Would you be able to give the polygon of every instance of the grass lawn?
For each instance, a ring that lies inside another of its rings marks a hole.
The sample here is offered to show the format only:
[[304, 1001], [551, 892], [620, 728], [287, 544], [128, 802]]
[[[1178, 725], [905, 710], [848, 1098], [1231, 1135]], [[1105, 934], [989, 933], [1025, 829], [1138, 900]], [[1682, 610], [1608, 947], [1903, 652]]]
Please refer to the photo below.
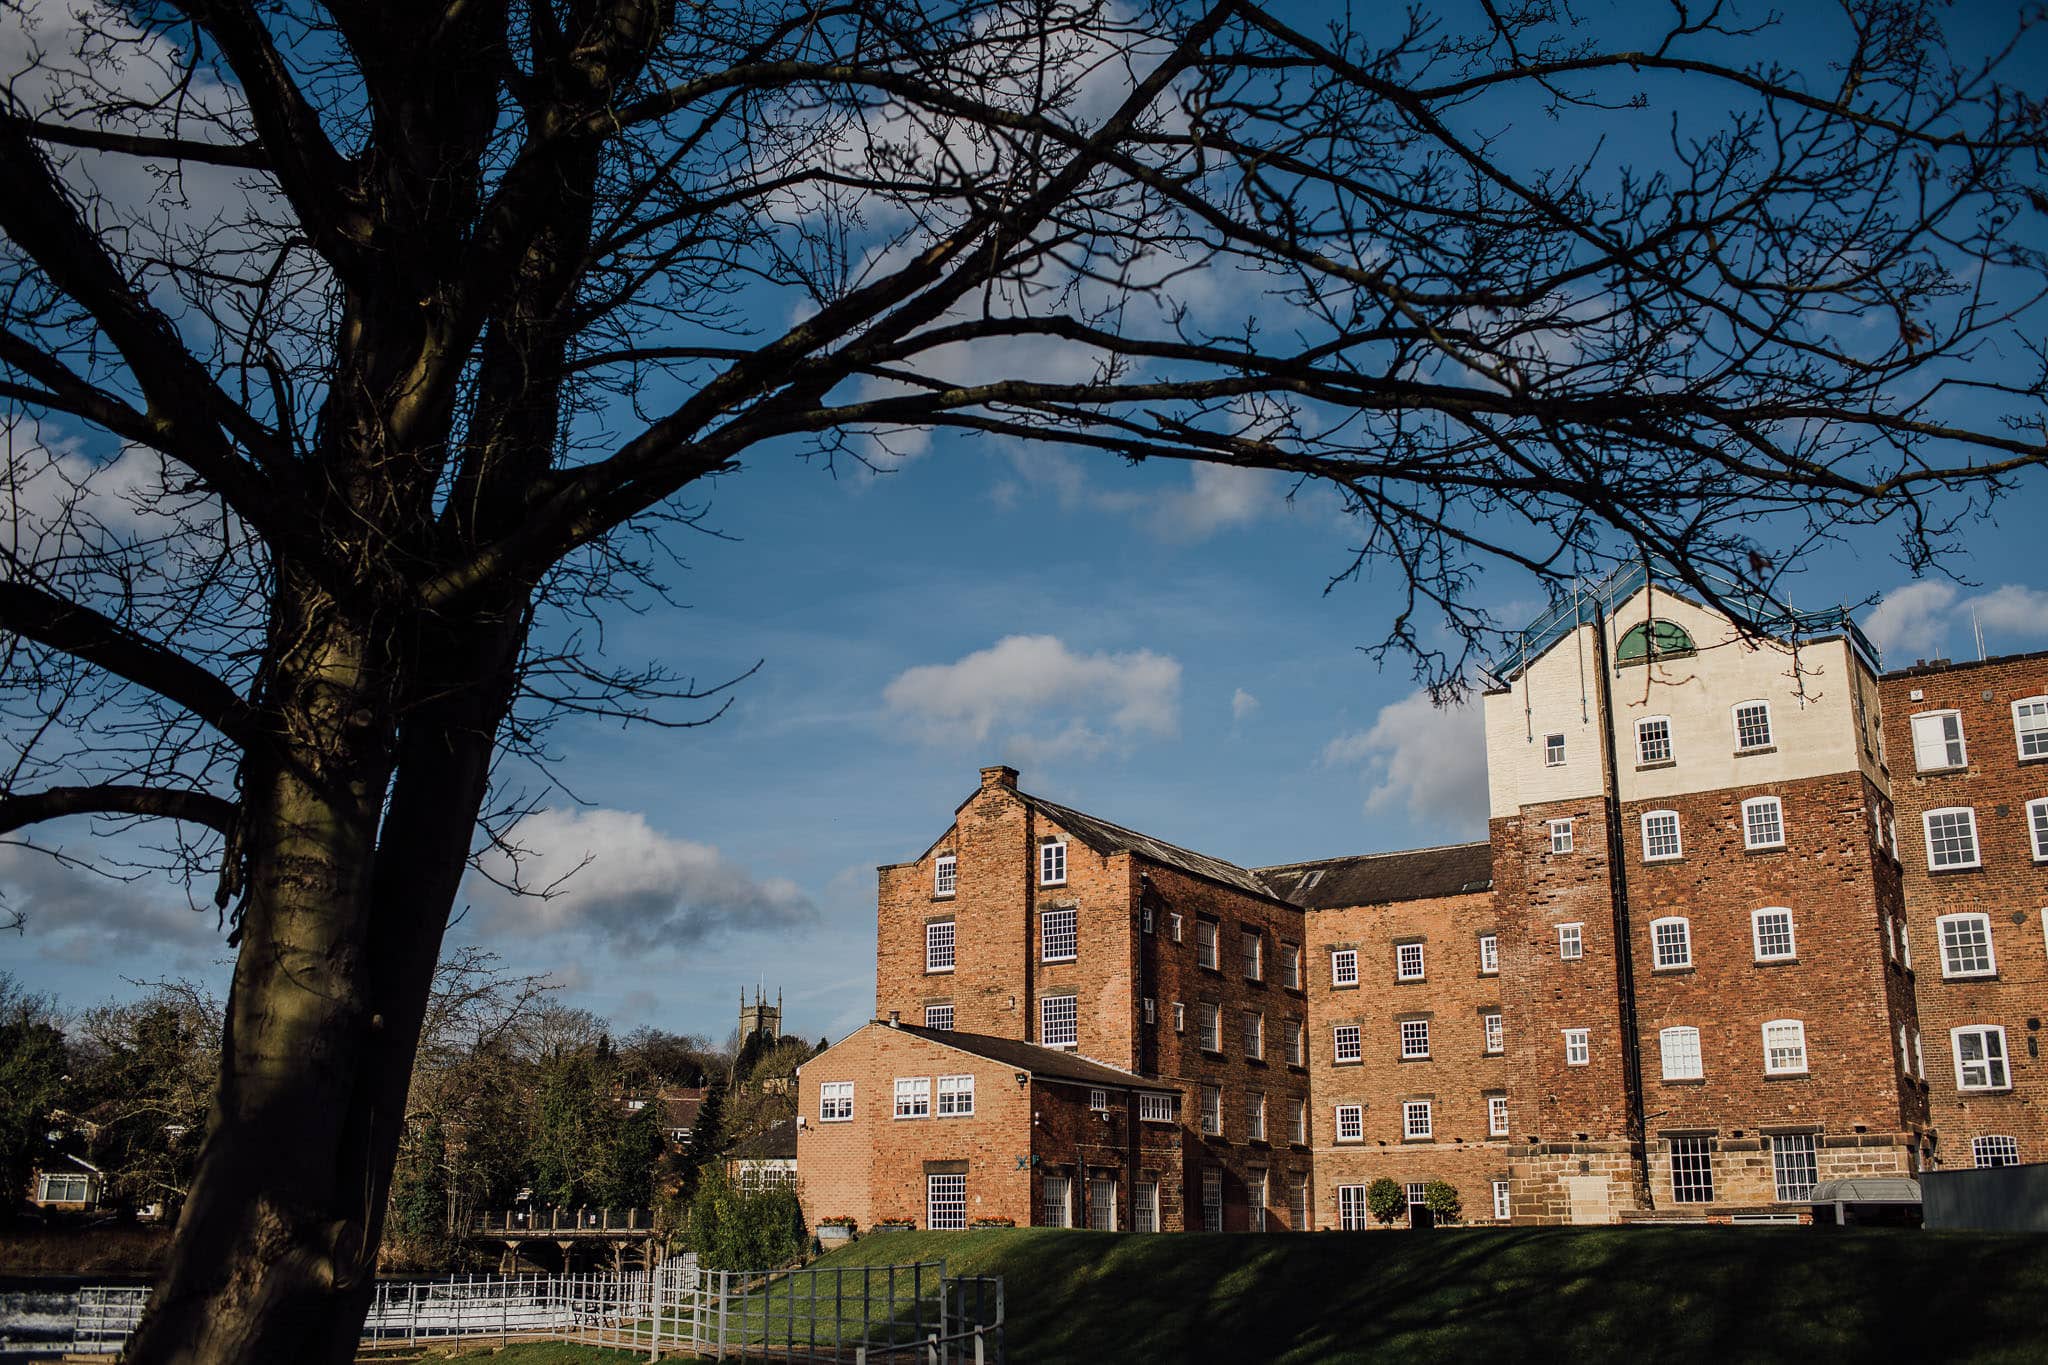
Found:
[[1012, 1362], [1127, 1361], [1308, 1362], [1387, 1361], [1875, 1362], [1888, 1360], [2048, 1362], [2048, 1236], [1866, 1229], [1441, 1229], [1433, 1233], [1191, 1234], [1165, 1236], [1031, 1229], [871, 1235], [820, 1260], [827, 1267], [944, 1258], [948, 1274], [1001, 1274], [1005, 1281]]

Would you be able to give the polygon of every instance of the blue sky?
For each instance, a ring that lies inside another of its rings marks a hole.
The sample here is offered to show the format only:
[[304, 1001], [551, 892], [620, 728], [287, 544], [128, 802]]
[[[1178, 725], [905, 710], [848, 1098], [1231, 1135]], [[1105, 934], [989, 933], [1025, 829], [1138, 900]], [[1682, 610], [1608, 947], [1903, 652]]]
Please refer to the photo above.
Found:
[[[570, 722], [552, 736], [562, 787], [522, 839], [539, 854], [538, 881], [593, 856], [551, 901], [511, 902], [474, 878], [450, 941], [490, 946], [513, 968], [555, 973], [565, 999], [616, 1019], [725, 1037], [741, 986], [784, 991], [790, 1031], [839, 1036], [871, 1011], [875, 864], [916, 856], [939, 832], [986, 762], [1012, 762], [1028, 789], [1248, 866], [1481, 837], [1485, 784], [1475, 709], [1431, 711], [1398, 659], [1382, 671], [1360, 649], [1385, 633], [1395, 585], [1369, 579], [1323, 590], [1348, 561], [1354, 534], [1323, 495], [1285, 502], [1286, 484], [1264, 476], [1085, 463], [1069, 456], [942, 437], [892, 474], [838, 476], [790, 458], [765, 457], [718, 484], [710, 520], [729, 540], [679, 533], [689, 570], [669, 575], [678, 603], [608, 623], [608, 655], [625, 664], [653, 658], [709, 681], [761, 664], [717, 724], [679, 732]], [[1969, 584], [1910, 583], [1884, 530], [1807, 560], [1789, 593], [1801, 607], [1887, 597], [1865, 620], [1890, 662], [1969, 652], [1972, 603], [1994, 654], [2048, 647], [2048, 584], [2037, 551], [2048, 492], [2038, 481], [1969, 535], [1969, 555], [1949, 567]], [[212, 922], [163, 887], [106, 883], [0, 847], [0, 885], [31, 918], [26, 936], [0, 941], [0, 967], [79, 1006], [171, 973], [226, 983], [225, 952]], [[1541, 590], [1505, 569], [1485, 578], [1478, 597], [1512, 622], [1540, 606]]]

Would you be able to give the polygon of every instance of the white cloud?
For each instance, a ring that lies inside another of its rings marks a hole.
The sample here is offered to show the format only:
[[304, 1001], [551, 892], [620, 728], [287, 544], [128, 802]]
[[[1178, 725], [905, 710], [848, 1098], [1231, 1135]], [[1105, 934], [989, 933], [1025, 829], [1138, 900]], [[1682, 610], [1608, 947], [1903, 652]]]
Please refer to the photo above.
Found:
[[1948, 630], [1950, 610], [1958, 594], [1954, 585], [1936, 580], [1908, 583], [1885, 594], [1880, 604], [1869, 613], [1861, 625], [1871, 640], [1886, 655], [1915, 655], [1923, 657], [1939, 654]]
[[525, 817], [512, 831], [511, 842], [524, 852], [518, 861], [493, 848], [479, 861], [490, 877], [550, 894], [516, 895], [480, 879], [471, 883], [472, 900], [488, 908], [495, 928], [523, 933], [583, 932], [634, 952], [697, 942], [716, 932], [781, 929], [815, 919], [815, 906], [798, 884], [784, 877], [759, 878], [727, 858], [714, 846], [671, 837], [652, 828], [640, 812], [597, 809], [571, 812], [543, 811]]
[[1238, 688], [1234, 691], [1231, 701], [1231, 714], [1234, 722], [1242, 722], [1258, 711], [1261, 703], [1257, 697], [1242, 688]]
[[1094, 755], [1142, 737], [1167, 738], [1177, 734], [1181, 670], [1177, 659], [1147, 651], [1077, 653], [1055, 636], [1011, 636], [951, 663], [916, 666], [895, 677], [883, 691], [888, 710], [917, 728], [926, 741], [946, 743], [985, 742], [1000, 725], [1009, 753], [1028, 759]]
[[1975, 609], [1980, 624], [1987, 635], [1987, 645], [1995, 652], [2008, 651], [2008, 646], [1988, 639], [1992, 631], [2016, 637], [2013, 647], [2030, 647], [2048, 636], [2048, 592], [2016, 584], [2008, 584], [1970, 600], [1965, 606]]
[[1437, 708], [1425, 692], [1418, 691], [1382, 708], [1370, 728], [1337, 736], [1325, 745], [1320, 762], [1331, 767], [1360, 766], [1371, 783], [1363, 809], [1369, 817], [1403, 812], [1421, 826], [1441, 826], [1440, 834], [1426, 835], [1434, 842], [1446, 842], [1483, 833], [1487, 800], [1484, 735], [1479, 707], [1469, 703]]
[[1894, 667], [1910, 659], [1946, 656], [1952, 645], [1973, 656], [1976, 645], [1971, 633], [1972, 613], [1984, 633], [1987, 652], [1994, 654], [2037, 648], [2048, 639], [2048, 591], [2011, 583], [1965, 598], [1953, 583], [1931, 580], [1908, 583], [1889, 591], [1863, 621], [1863, 629]]
[[[24, 935], [35, 951], [50, 959], [75, 964], [99, 964], [123, 958], [140, 958], [186, 970], [226, 955], [225, 933], [210, 905], [200, 912], [161, 893], [161, 882], [151, 878], [130, 882], [67, 866], [45, 852], [15, 844], [0, 845], [0, 908], [25, 916]], [[44, 846], [61, 849], [66, 844], [53, 838]]]

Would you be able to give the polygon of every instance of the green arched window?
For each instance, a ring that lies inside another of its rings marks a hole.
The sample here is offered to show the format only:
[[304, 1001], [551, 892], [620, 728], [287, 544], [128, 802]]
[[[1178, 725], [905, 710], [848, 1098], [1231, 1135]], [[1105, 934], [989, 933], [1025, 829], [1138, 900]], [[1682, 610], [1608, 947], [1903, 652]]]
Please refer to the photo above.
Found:
[[1615, 654], [1618, 665], [1642, 664], [1651, 660], [1686, 656], [1695, 653], [1695, 643], [1682, 627], [1673, 622], [1657, 619], [1631, 628], [1620, 640]]

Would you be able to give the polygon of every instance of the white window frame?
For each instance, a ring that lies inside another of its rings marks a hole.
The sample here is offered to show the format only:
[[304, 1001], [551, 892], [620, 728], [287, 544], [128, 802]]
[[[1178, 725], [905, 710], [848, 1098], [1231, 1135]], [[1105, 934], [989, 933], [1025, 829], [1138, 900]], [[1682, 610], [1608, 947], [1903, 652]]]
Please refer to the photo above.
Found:
[[1065, 885], [1068, 873], [1067, 844], [1066, 840], [1049, 840], [1039, 844], [1039, 873], [1038, 884], [1042, 886]]
[[1240, 929], [1241, 965], [1246, 981], [1260, 982], [1264, 980], [1264, 935], [1255, 929]]
[[[930, 1029], [945, 1031], [954, 1030], [955, 1008], [952, 1003], [927, 1003], [923, 1009], [923, 1026]], [[943, 1012], [943, 1021], [935, 1016], [937, 1012]]]
[[1175, 1001], [1172, 1006], [1172, 1013], [1173, 1029], [1177, 1034], [1184, 1033], [1185, 1025], [1185, 1007], [1184, 1002]]
[[1566, 736], [1560, 732], [1545, 735], [1544, 748], [1544, 766], [1551, 768], [1565, 766], [1567, 753]]
[[1222, 1171], [1211, 1167], [1202, 1170], [1202, 1209], [1203, 1227], [1205, 1231], [1223, 1231], [1224, 1207]]
[[1169, 912], [1169, 925], [1172, 941], [1176, 943], [1183, 942], [1183, 918], [1180, 912]]
[[1338, 1186], [1336, 1190], [1340, 1230], [1348, 1231], [1365, 1230], [1371, 1226], [1366, 1197], [1367, 1186], [1360, 1184]]
[[1144, 1023], [1149, 1026], [1156, 1024], [1156, 1002], [1154, 997], [1147, 996], [1142, 998], [1142, 1011]]
[[1358, 1024], [1339, 1024], [1332, 1027], [1332, 1062], [1340, 1065], [1362, 1062], [1362, 1030]]
[[1211, 1082], [1200, 1085], [1201, 1108], [1200, 1113], [1201, 1132], [1205, 1136], [1222, 1136], [1224, 1121], [1222, 1087]]
[[1198, 967], [1211, 970], [1220, 970], [1219, 942], [1220, 926], [1217, 922], [1198, 918], [1196, 943]]
[[834, 1081], [820, 1083], [820, 1122], [851, 1122], [854, 1117], [854, 1093], [855, 1083], [851, 1081]]
[[1172, 1124], [1175, 1120], [1173, 1098], [1170, 1094], [1151, 1092], [1139, 1092], [1139, 1121]]
[[[967, 1224], [966, 1173], [928, 1173], [927, 1178], [927, 1214], [926, 1225], [928, 1230], [964, 1230]], [[943, 1207], [945, 1221], [940, 1221]]]
[[957, 958], [957, 942], [955, 920], [948, 919], [929, 922], [925, 925], [926, 974], [950, 973], [954, 971]]
[[1091, 1177], [1086, 1181], [1087, 1199], [1087, 1226], [1094, 1231], [1118, 1231], [1118, 1202], [1116, 1197], [1117, 1181], [1114, 1177]]
[[1590, 1066], [1590, 1031], [1588, 1027], [1562, 1029], [1565, 1057], [1567, 1066]]
[[1283, 941], [1281, 947], [1282, 987], [1289, 989], [1301, 989], [1303, 985], [1302, 962], [1302, 945]]
[[1137, 1181], [1133, 1186], [1133, 1230], [1140, 1232], [1160, 1232], [1159, 1205], [1159, 1181]]
[[39, 1175], [39, 1201], [46, 1203], [78, 1203], [91, 1202], [91, 1178], [89, 1174], [78, 1172], [44, 1172]]
[[[1808, 1203], [1818, 1182], [1818, 1141], [1813, 1133], [1771, 1134], [1770, 1141], [1775, 1199], [1779, 1202]], [[1803, 1181], [1787, 1181], [1787, 1165], [1796, 1163], [1801, 1169], [1795, 1174], [1812, 1177]]]
[[1266, 1095], [1262, 1092], [1252, 1091], [1247, 1093], [1247, 1141], [1266, 1142]]
[[1430, 1021], [1426, 1019], [1404, 1019], [1399, 1021], [1400, 1053], [1402, 1060], [1428, 1059], [1430, 1055]]
[[1498, 939], [1496, 934], [1489, 933], [1478, 935], [1480, 973], [1484, 975], [1498, 974], [1499, 969]]
[[894, 1118], [898, 1120], [928, 1119], [932, 1114], [932, 1079], [928, 1077], [898, 1077], [894, 1079]]
[[[1967, 743], [1959, 711], [1954, 709], [1938, 709], [1911, 714], [1909, 721], [1909, 736], [1913, 746], [1917, 772], [1941, 772], [1967, 767]], [[1955, 736], [1951, 738], [1944, 732], [1938, 741], [1942, 762], [1930, 764], [1924, 761], [1932, 747], [1922, 737], [1922, 721], [1954, 720]]]
[[[1689, 918], [1681, 916], [1669, 916], [1652, 920], [1650, 924], [1653, 970], [1674, 970], [1694, 966]], [[1679, 956], [1666, 959], [1667, 940], [1674, 940], [1681, 951]], [[1676, 935], [1668, 932], [1676, 925]]]
[[939, 1117], [965, 1117], [974, 1115], [974, 1076], [970, 1074], [937, 1076], [934, 1114]]
[[[1673, 742], [1672, 724], [1670, 716], [1647, 716], [1634, 723], [1639, 766], [1675, 762], [1675, 746]], [[1653, 726], [1662, 726], [1661, 737], [1646, 733]], [[1652, 756], [1652, 748], [1661, 743], [1662, 752], [1660, 756]]]
[[1244, 1055], [1250, 1060], [1263, 1060], [1265, 1056], [1264, 1043], [1264, 1015], [1262, 1011], [1245, 1011], [1243, 1018], [1243, 1031]]
[[1333, 1141], [1340, 1143], [1362, 1142], [1364, 1138], [1363, 1131], [1363, 1104], [1339, 1104], [1334, 1107]]
[[1331, 978], [1333, 987], [1354, 987], [1359, 984], [1358, 953], [1356, 949], [1336, 949], [1331, 951]]
[[[1674, 810], [1663, 809], [1644, 812], [1640, 824], [1643, 860], [1647, 863], [1677, 860], [1683, 857], [1682, 824], [1678, 813]], [[1652, 823], [1669, 817], [1671, 852], [1653, 852], [1653, 839], [1660, 837], [1653, 834]]]
[[[2037, 695], [2014, 700], [2012, 710], [2017, 758], [2022, 762], [2040, 758], [2048, 758], [2048, 695]], [[2041, 723], [2038, 727], [2022, 727], [2022, 707], [2040, 707]], [[2029, 739], [2039, 741], [2031, 753], [2028, 746]]]
[[1078, 907], [1054, 907], [1041, 910], [1041, 962], [1074, 962], [1078, 955]]
[[[1788, 907], [1762, 907], [1752, 912], [1752, 939], [1754, 960], [1758, 962], [1779, 962], [1797, 959], [1796, 925], [1794, 916]], [[1763, 942], [1762, 925], [1765, 916], [1782, 916], [1784, 920], [1787, 950], [1781, 953], [1767, 953]]]
[[1301, 1097], [1293, 1097], [1292, 1102], [1292, 1118], [1290, 1130], [1290, 1140], [1297, 1145], [1306, 1145], [1309, 1139], [1308, 1126], [1308, 1101]]
[[1483, 1047], [1485, 1055], [1501, 1055], [1504, 1051], [1504, 1021], [1502, 1011], [1492, 1010], [1482, 1013]]
[[1397, 981], [1418, 981], [1426, 979], [1426, 959], [1425, 944], [1417, 941], [1396, 944], [1397, 970]]
[[1549, 837], [1549, 853], [1558, 856], [1574, 853], [1574, 818], [1569, 818], [1546, 820]]
[[[1775, 796], [1762, 796], [1744, 800], [1741, 805], [1742, 829], [1745, 849], [1783, 848], [1786, 844], [1785, 827], [1782, 799]], [[1760, 812], [1769, 808], [1776, 833], [1774, 838], [1758, 838], [1757, 822], [1751, 812]]]
[[1202, 1002], [1202, 1026], [1198, 1041], [1202, 1051], [1219, 1055], [1223, 1053], [1223, 1029], [1222, 1022], [1223, 1008], [1219, 1003]]
[[1402, 1100], [1402, 1133], [1403, 1141], [1433, 1140], [1433, 1100]]
[[[1766, 1022], [1761, 1027], [1765, 1075], [1795, 1075], [1808, 1074], [1810, 1070], [1808, 1043], [1803, 1019], [1779, 1019]], [[1796, 1036], [1797, 1057], [1796, 1063], [1789, 1061], [1781, 1062], [1774, 1058], [1774, 1051], [1789, 1052], [1792, 1045], [1788, 1038]], [[1772, 1034], [1775, 1029], [1786, 1035], [1774, 1045]]]
[[[1978, 868], [1982, 866], [1982, 842], [1976, 825], [1974, 806], [1954, 806], [1932, 809], [1923, 813], [1923, 829], [1928, 867], [1930, 871], [1945, 871]], [[1969, 860], [1937, 861], [1934, 828], [1937, 817], [1959, 816], [1966, 816], [1970, 851]]]
[[[1704, 1136], [1684, 1136], [1667, 1139], [1671, 1161], [1673, 1203], [1712, 1203], [1716, 1194], [1712, 1139]], [[1692, 1177], [1681, 1182], [1681, 1175]]]
[[2026, 817], [2032, 860], [2037, 863], [2048, 862], [2048, 797], [2028, 801], [2026, 808]]
[[1109, 1113], [1109, 1098], [1107, 1089], [1100, 1087], [1091, 1087], [1089, 1091], [1089, 1108], [1092, 1113]]
[[[1770, 748], [1776, 742], [1769, 701], [1765, 699], [1753, 699], [1735, 704], [1730, 709], [1731, 718], [1737, 753], [1754, 752]], [[1763, 714], [1763, 739], [1752, 743], [1745, 743], [1743, 737], [1743, 712], [1747, 709], [1761, 707]]]
[[1488, 1122], [1488, 1135], [1496, 1137], [1506, 1136], [1510, 1133], [1507, 1095], [1503, 1094], [1491, 1094], [1486, 1097]]
[[1583, 922], [1571, 922], [1557, 925], [1559, 957], [1561, 961], [1580, 961], [1584, 955]]
[[1511, 1219], [1510, 1182], [1505, 1180], [1495, 1180], [1491, 1182], [1494, 1220], [1504, 1222]]
[[[2012, 1089], [2011, 1055], [2007, 1046], [2006, 1029], [2001, 1025], [1974, 1024], [1951, 1028], [1952, 1054], [1958, 1091], [1977, 1093], [2001, 1093]], [[1962, 1052], [1965, 1036], [1977, 1036], [1982, 1055], [1974, 1061], [1966, 1061]], [[1982, 1068], [1982, 1080], [1969, 1080], [1969, 1068]], [[1995, 1053], [1990, 1045], [1995, 1038]]]
[[2017, 1139], [2010, 1135], [1983, 1135], [1972, 1138], [1971, 1150], [1974, 1169], [1984, 1169], [2020, 1165]]
[[1691, 1026], [1672, 1026], [1660, 1030], [1659, 1037], [1661, 1078], [1667, 1081], [1703, 1080], [1703, 1060], [1701, 1052], [1699, 1029]]
[[[1040, 1000], [1040, 1044], [1049, 1048], [1070, 1049], [1078, 1046], [1078, 996], [1074, 994], [1044, 995]], [[1056, 1032], [1054, 1027], [1056, 1023], [1065, 1025], [1064, 1029]], [[1054, 1009], [1063, 1003], [1064, 1009]], [[1059, 1036], [1062, 1031], [1066, 1036]]]
[[934, 897], [951, 897], [956, 894], [957, 884], [957, 855], [947, 854], [936, 857], [934, 865]]
[[[1995, 977], [1997, 973], [1996, 951], [1990, 915], [1984, 912], [1958, 912], [1938, 917], [1936, 921], [1937, 938], [1941, 959], [1941, 973], [1944, 979], [1974, 979]], [[1952, 969], [1951, 941], [1950, 926], [1962, 927], [1965, 922], [1972, 922], [1981, 931], [1984, 966]]]
[[1040, 1225], [1058, 1228], [1069, 1228], [1073, 1225], [1072, 1202], [1073, 1180], [1068, 1175], [1049, 1173], [1042, 1177], [1039, 1215], [1045, 1221]]
[[1925, 1082], [1924, 1052], [1922, 1035], [1916, 1027], [1913, 1033], [1913, 1050], [1914, 1074], [1916, 1079]]

